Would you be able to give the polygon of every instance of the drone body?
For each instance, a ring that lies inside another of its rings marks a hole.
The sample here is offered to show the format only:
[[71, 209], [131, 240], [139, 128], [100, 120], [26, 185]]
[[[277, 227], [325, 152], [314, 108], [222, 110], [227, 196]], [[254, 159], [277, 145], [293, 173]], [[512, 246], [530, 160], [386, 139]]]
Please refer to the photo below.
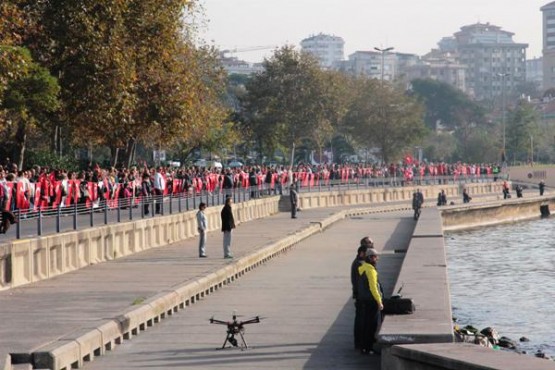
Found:
[[227, 326], [226, 338], [221, 348], [219, 349], [225, 349], [228, 342], [234, 347], [238, 347], [239, 345], [238, 341], [234, 336], [239, 335], [242, 341], [241, 348], [245, 349], [249, 348], [244, 336], [245, 329], [244, 326], [250, 324], [259, 323], [263, 318], [256, 316], [250, 319], [242, 321], [237, 321], [237, 316], [234, 312], [232, 316], [232, 321], [226, 321], [215, 319], [213, 317], [209, 320], [211, 324], [218, 324]]

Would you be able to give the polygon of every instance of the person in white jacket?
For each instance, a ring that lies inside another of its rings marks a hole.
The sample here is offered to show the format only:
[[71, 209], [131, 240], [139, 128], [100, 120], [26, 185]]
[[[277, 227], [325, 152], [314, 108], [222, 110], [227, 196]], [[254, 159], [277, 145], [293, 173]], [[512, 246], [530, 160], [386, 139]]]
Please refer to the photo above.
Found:
[[206, 204], [202, 202], [199, 205], [199, 210], [196, 215], [197, 223], [197, 227], [199, 234], [199, 258], [205, 258], [207, 257], [205, 249], [207, 236], [207, 219], [205, 214], [203, 213], [206, 208]]

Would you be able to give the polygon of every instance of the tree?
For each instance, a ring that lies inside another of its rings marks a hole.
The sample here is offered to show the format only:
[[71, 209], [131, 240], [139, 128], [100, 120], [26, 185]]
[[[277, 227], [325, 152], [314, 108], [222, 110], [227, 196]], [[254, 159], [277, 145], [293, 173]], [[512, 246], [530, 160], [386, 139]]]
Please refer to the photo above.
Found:
[[6, 115], [10, 121], [14, 123], [15, 131], [15, 140], [18, 147], [17, 160], [20, 168], [22, 168], [26, 149], [27, 136], [31, 130], [47, 120], [46, 117], [47, 113], [57, 110], [59, 106], [58, 96], [59, 90], [59, 86], [56, 79], [52, 77], [46, 69], [33, 64], [30, 67], [27, 75], [10, 82], [6, 90], [3, 106], [7, 111]]
[[330, 100], [326, 93], [325, 83], [317, 61], [309, 55], [296, 52], [292, 47], [286, 46], [277, 50], [271, 58], [264, 61], [264, 71], [254, 76], [247, 84], [247, 94], [242, 100], [242, 106], [248, 127], [255, 137], [260, 146], [275, 147], [280, 144], [291, 149], [291, 163], [293, 160], [296, 146], [305, 138], [311, 138], [320, 125], [325, 124], [328, 117]]
[[513, 160], [515, 161], [519, 159], [523, 160], [529, 158], [528, 154], [528, 150], [531, 138], [537, 132], [538, 115], [530, 103], [524, 100], [520, 100], [514, 109], [510, 110], [508, 115], [506, 131], [506, 140], [507, 148], [512, 154]]
[[227, 114], [222, 104], [223, 72], [216, 60], [214, 49], [198, 46], [192, 38], [191, 25], [185, 23], [187, 14], [195, 11], [195, 1], [183, 0], [170, 0], [162, 2], [151, 0], [120, 1], [116, 0], [52, 0], [47, 2], [37, 2], [33, 9], [40, 17], [40, 23], [43, 30], [42, 42], [34, 44], [33, 51], [60, 80], [62, 91], [62, 109], [58, 119], [64, 130], [80, 146], [106, 145], [111, 148], [113, 164], [124, 152], [124, 162], [129, 165], [133, 161], [137, 144], [142, 143], [153, 149], [161, 143], [166, 147], [180, 146], [223, 124]]
[[[436, 130], [439, 123], [450, 131], [470, 121], [478, 122], [482, 122], [484, 113], [480, 106], [474, 102], [460, 90], [446, 83], [430, 79], [416, 79], [411, 81], [412, 91], [412, 95], [421, 101], [425, 106], [425, 120], [427, 127], [432, 130]], [[471, 119], [467, 116], [465, 114], [471, 115]]]
[[347, 125], [354, 140], [364, 147], [369, 149], [373, 146], [379, 149], [384, 163], [397, 158], [409, 147], [423, 137], [425, 130], [423, 119], [423, 110], [420, 104], [414, 99], [406, 95], [402, 91], [386, 86], [382, 86], [374, 79], [361, 78], [358, 83], [355, 97], [345, 118]]

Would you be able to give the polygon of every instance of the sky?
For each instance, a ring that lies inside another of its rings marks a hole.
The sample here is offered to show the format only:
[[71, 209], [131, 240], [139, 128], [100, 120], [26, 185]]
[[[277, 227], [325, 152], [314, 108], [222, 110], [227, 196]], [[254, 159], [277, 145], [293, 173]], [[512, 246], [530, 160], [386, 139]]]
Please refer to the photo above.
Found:
[[[394, 47], [397, 52], [422, 55], [437, 47], [437, 43], [442, 37], [451, 36], [463, 26], [478, 23], [490, 23], [514, 34], [514, 42], [530, 44], [527, 50], [527, 59], [541, 56], [542, 42], [542, 14], [539, 8], [552, 1], [546, 0], [343, 0], [199, 0], [204, 12], [201, 28], [201, 38], [221, 49], [239, 49], [234, 55], [250, 62], [260, 62], [265, 57], [270, 57], [275, 48], [287, 45], [299, 46], [301, 40], [312, 35], [323, 33], [342, 37], [345, 42], [345, 58], [354, 51], [378, 48]], [[242, 51], [254, 47], [266, 47], [257, 51]]]

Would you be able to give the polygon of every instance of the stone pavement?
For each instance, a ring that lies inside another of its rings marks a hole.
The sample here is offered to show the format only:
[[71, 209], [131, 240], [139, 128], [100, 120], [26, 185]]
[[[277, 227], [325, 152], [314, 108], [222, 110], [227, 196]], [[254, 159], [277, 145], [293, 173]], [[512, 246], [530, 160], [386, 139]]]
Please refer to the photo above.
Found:
[[[138, 336], [124, 343], [105, 355], [85, 364], [84, 369], [182, 369], [186, 368], [203, 369], [380, 369], [380, 356], [360, 355], [353, 347], [353, 333], [354, 307], [351, 295], [349, 268], [361, 237], [369, 234], [373, 236], [379, 249], [385, 249], [378, 264], [385, 291], [391, 291], [403, 258], [403, 254], [392, 254], [392, 249], [406, 249], [415, 224], [409, 211], [372, 214], [347, 218], [300, 242], [287, 253], [256, 269], [227, 286], [207, 296]], [[234, 309], [243, 321], [257, 315], [266, 317], [261, 323], [246, 326], [245, 339], [252, 348], [242, 351], [238, 348], [216, 349], [222, 346], [225, 336], [226, 326], [210, 325], [208, 319], [213, 316], [222, 320], [230, 320]], [[301, 212], [300, 217], [306, 217], [307, 213]]]
[[[81, 328], [94, 326], [116, 316], [124, 310], [161, 291], [197, 279], [210, 273], [233, 261], [222, 259], [222, 233], [215, 232], [208, 235], [208, 259], [198, 259], [196, 238], [178, 244], [147, 251], [128, 257], [97, 265], [33, 284], [0, 292], [0, 313], [3, 323], [0, 327], [0, 362], [10, 353], [26, 353], [37, 347], [53, 341]], [[242, 224], [234, 231], [233, 250], [236, 257], [243, 256], [308, 226], [311, 222], [323, 220], [339, 210], [327, 208], [301, 211], [299, 219], [292, 220], [286, 212], [274, 216]], [[374, 232], [378, 245], [383, 244], [386, 249], [395, 249], [395, 242], [390, 239], [397, 231], [406, 229], [406, 225], [397, 225], [397, 221], [391, 221], [396, 225], [394, 229], [370, 228], [369, 233]], [[350, 238], [346, 260], [341, 259], [342, 272], [348, 275], [348, 266], [361, 235], [344, 235]], [[350, 305], [346, 296], [342, 296], [342, 304]]]

